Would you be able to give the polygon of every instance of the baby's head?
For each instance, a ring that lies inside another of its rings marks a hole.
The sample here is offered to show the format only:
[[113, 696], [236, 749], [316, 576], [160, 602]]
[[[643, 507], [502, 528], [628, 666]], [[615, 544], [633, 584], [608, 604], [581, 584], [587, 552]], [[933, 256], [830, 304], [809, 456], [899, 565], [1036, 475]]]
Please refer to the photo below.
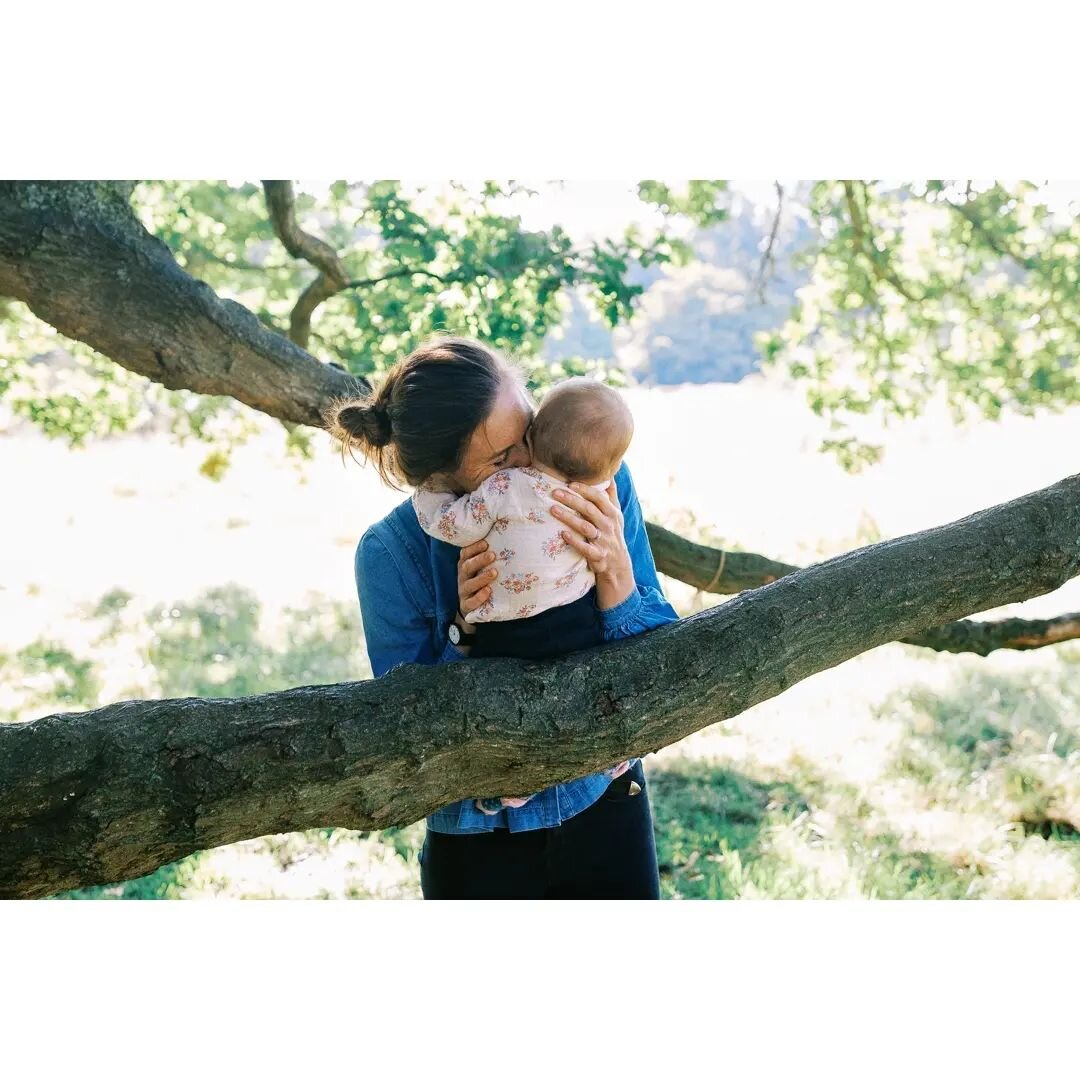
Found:
[[632, 439], [634, 426], [631, 412], [616, 390], [589, 377], [579, 376], [564, 380], [550, 389], [536, 412], [528, 436], [534, 466], [551, 470], [569, 482], [602, 483], [614, 476]]

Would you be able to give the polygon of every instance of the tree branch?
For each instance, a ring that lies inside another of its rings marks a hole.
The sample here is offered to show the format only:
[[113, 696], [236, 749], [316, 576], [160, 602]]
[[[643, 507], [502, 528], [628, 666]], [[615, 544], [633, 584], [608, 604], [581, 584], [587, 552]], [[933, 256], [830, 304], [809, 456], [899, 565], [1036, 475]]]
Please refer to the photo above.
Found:
[[[757, 588], [799, 571], [800, 567], [772, 560], [757, 554], [719, 549], [690, 541], [653, 522], [646, 522], [646, 530], [657, 567], [661, 572], [705, 592], [731, 594]], [[902, 639], [902, 643], [953, 653], [970, 652], [983, 656], [998, 649], [1029, 650], [1080, 638], [1080, 613], [1071, 613], [1048, 619], [963, 620], [934, 628], [914, 637]]]
[[462, 797], [530, 792], [666, 746], [706, 726], [731, 718], [813, 675], [881, 645], [987, 608], [1051, 592], [1080, 572], [1080, 477], [1079, 473], [1049, 487], [944, 526], [880, 543], [796, 572], [715, 608], [635, 637], [543, 662], [472, 660], [436, 666], [404, 665], [380, 679], [290, 690], [243, 699], [127, 701], [81, 714], [56, 714], [26, 724], [0, 725], [0, 784], [5, 808], [0, 827], [0, 898], [47, 896], [71, 888], [128, 880], [196, 851], [274, 832], [331, 826], [366, 830], [408, 824]]
[[[724, 594], [732, 594], [756, 588], [798, 571], [800, 567], [776, 561], [760, 555], [736, 551], [726, 551], [693, 542], [653, 522], [646, 522], [646, 530], [657, 567], [663, 573], [703, 591]], [[717, 574], [722, 559], [724, 563], [722, 574]]]
[[765, 288], [770, 270], [775, 264], [773, 253], [782, 213], [784, 191], [779, 181], [773, 181], [777, 194], [777, 205], [770, 234], [768, 238], [766, 249], [763, 253], [758, 276], [758, 294], [759, 300], [762, 304], [766, 303]]
[[210, 287], [183, 272], [164, 243], [145, 230], [128, 203], [130, 188], [102, 182], [20, 182], [0, 181], [0, 294], [24, 301], [36, 315], [69, 337], [85, 343], [126, 368], [167, 387], [211, 395], [226, 395], [278, 419], [323, 427], [322, 411], [331, 399], [367, 389], [367, 382], [321, 363], [266, 326], [241, 304], [218, 298]]
[[430, 278], [444, 284], [448, 284], [457, 280], [456, 275], [440, 275], [422, 268], [401, 267], [375, 278], [354, 280], [347, 283], [347, 288], [366, 288], [390, 280], [406, 276], [422, 276]]
[[[890, 260], [875, 245], [868, 216], [865, 218], [856, 201], [853, 181], [842, 181], [846, 201], [858, 251], [866, 256], [870, 264], [873, 276], [890, 285], [907, 300], [917, 303], [923, 301], [926, 297], [914, 295], [909, 287], [900, 279], [893, 268]], [[860, 181], [865, 201], [866, 193], [866, 185]]]
[[1014, 618], [997, 621], [983, 621], [961, 620], [902, 639], [901, 643], [927, 647], [939, 651], [958, 652], [971, 652], [984, 656], [997, 649], [1029, 650], [1080, 638], [1080, 611], [1044, 620], [1029, 620]]
[[305, 259], [319, 270], [319, 274], [303, 291], [292, 311], [290, 319], [290, 338], [301, 347], [306, 349], [310, 333], [311, 317], [320, 304], [348, 286], [349, 276], [336, 251], [324, 241], [302, 230], [296, 220], [294, 191], [291, 180], [266, 180], [263, 184], [269, 214], [276, 234], [293, 257]]

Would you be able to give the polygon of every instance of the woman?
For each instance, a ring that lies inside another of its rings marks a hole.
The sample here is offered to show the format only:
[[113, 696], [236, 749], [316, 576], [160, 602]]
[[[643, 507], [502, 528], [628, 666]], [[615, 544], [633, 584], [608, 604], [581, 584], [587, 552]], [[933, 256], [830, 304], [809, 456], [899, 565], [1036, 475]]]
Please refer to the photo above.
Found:
[[[486, 814], [471, 797], [430, 814], [420, 859], [422, 891], [425, 899], [660, 898], [651, 812], [641, 761], [633, 758], [631, 770], [614, 781], [600, 772], [543, 790], [521, 806]], [[335, 403], [327, 415], [328, 427], [345, 449], [360, 448], [390, 487], [425, 483], [460, 495], [474, 490], [495, 471], [531, 464], [525, 437], [534, 412], [520, 372], [504, 358], [473, 339], [437, 337], [394, 365], [374, 395]], [[487, 601], [498, 573], [486, 540], [460, 550], [422, 532], [408, 498], [363, 534], [356, 551], [355, 574], [368, 652], [376, 678], [402, 663], [439, 664], [467, 659], [475, 627], [463, 617]], [[624, 461], [606, 493], [571, 484], [551, 513], [567, 526], [563, 536], [585, 557], [596, 578], [595, 600], [605, 642], [633, 635], [679, 618], [661, 591], [632, 480]]]

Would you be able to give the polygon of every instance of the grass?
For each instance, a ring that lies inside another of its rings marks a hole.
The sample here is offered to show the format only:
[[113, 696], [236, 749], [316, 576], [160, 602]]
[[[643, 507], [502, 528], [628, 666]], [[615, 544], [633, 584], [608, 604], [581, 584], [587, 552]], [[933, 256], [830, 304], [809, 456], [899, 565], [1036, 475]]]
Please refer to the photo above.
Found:
[[[1066, 898], [1080, 896], [1080, 692], [1077, 648], [1063, 646], [1053, 658], [1009, 658], [1012, 675], [995, 669], [995, 661], [921, 655], [913, 648], [893, 645], [874, 653], [891, 652], [890, 664], [908, 668], [909, 686], [862, 698], [845, 694], [847, 707], [866, 717], [860, 724], [872, 768], [854, 783], [844, 775], [844, 751], [794, 752], [778, 762], [767, 753], [775, 738], [797, 738], [780, 716], [780, 698], [663, 751], [650, 775], [664, 895], [669, 898]], [[870, 674], [881, 657], [869, 654], [817, 679], [855, 686], [860, 665]], [[800, 720], [828, 725], [834, 698], [823, 694], [817, 707]], [[917, 680], [920, 666], [943, 676], [935, 682]], [[779, 724], [779, 731], [754, 731], [758, 717], [763, 728]]]

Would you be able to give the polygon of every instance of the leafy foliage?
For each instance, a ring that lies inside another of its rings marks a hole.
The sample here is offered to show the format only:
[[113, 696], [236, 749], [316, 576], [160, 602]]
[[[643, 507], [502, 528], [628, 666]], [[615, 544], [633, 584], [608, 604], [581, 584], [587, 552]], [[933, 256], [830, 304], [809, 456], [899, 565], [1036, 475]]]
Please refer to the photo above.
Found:
[[1080, 223], [1074, 214], [1055, 214], [1048, 208], [1043, 190], [1029, 181], [1012, 185], [934, 180], [892, 186], [879, 181], [821, 181], [811, 189], [810, 208], [818, 242], [802, 256], [813, 278], [799, 293], [795, 314], [781, 330], [761, 337], [766, 361], [783, 364], [791, 375], [808, 381], [808, 402], [816, 413], [829, 418], [838, 436], [824, 444], [850, 467], [877, 460], [881, 449], [859, 439], [853, 423], [859, 416], [914, 417], [938, 394], [942, 395], [959, 423], [971, 408], [991, 419], [1008, 409], [1028, 416], [1040, 408], [1058, 409], [1080, 400], [1080, 261]]
[[[737, 273], [717, 276], [690, 265], [702, 259], [702, 239], [732, 226], [729, 185], [723, 180], [640, 181], [637, 193], [666, 223], [648, 238], [632, 225], [622, 235], [577, 245], [559, 224], [534, 232], [501, 208], [507, 199], [536, 194], [515, 181], [408, 190], [400, 181], [338, 182], [319, 193], [296, 193], [298, 224], [336, 250], [350, 278], [348, 287], [321, 303], [313, 315], [310, 351], [359, 375], [375, 377], [437, 330], [480, 337], [526, 364], [534, 392], [570, 370], [618, 380], [611, 357], [567, 356], [552, 368], [543, 343], [572, 304], [587, 303], [607, 329], [634, 327], [639, 370], [648, 382], [738, 376], [756, 365], [751, 340], [767, 362], [806, 382], [809, 406], [829, 420], [833, 435], [822, 445], [852, 470], [881, 456], [860, 429], [871, 420], [916, 416], [940, 395], [959, 418], [972, 409], [991, 419], [1007, 409], [1027, 413], [1080, 401], [1076, 359], [1080, 342], [1080, 228], [1075, 213], [1051, 212], [1043, 189], [1032, 183], [817, 181], [805, 189], [807, 225], [788, 235], [802, 248], [796, 264], [805, 278], [789, 319], [779, 307], [747, 304], [754, 287], [751, 251]], [[232, 400], [166, 390], [61, 337], [14, 301], [0, 301], [0, 396], [12, 412], [75, 444], [149, 423], [164, 424], [180, 439], [197, 438], [215, 444], [201, 471], [213, 480], [228, 468], [229, 452], [254, 430], [249, 412]], [[319, 271], [289, 255], [275, 233], [260, 184], [216, 181], [145, 181], [133, 187], [131, 206], [189, 273], [254, 311], [267, 326], [287, 335], [296, 301]], [[75, 368], [61, 377], [40, 361], [63, 346]], [[296, 456], [311, 457], [311, 437], [288, 426], [287, 445]], [[641, 298], [662, 274], [653, 308], [641, 317]]]
[[[350, 287], [325, 301], [315, 312], [310, 351], [359, 375], [376, 376], [437, 331], [480, 337], [526, 364], [534, 390], [564, 373], [592, 372], [615, 381], [609, 365], [571, 356], [554, 369], [539, 356], [545, 336], [563, 317], [566, 290], [579, 289], [611, 327], [630, 318], [643, 287], [630, 281], [632, 269], [688, 259], [687, 247], [662, 231], [647, 240], [632, 228], [623, 236], [577, 247], [558, 224], [546, 231], [525, 231], [520, 218], [496, 211], [496, 201], [529, 191], [518, 183], [485, 182], [478, 192], [456, 182], [432, 199], [423, 187], [410, 196], [398, 180], [366, 184], [335, 181], [323, 195], [297, 192], [296, 209], [299, 225], [336, 248], [351, 278]], [[24, 305], [12, 302], [1, 308], [0, 393], [15, 414], [32, 420], [49, 435], [67, 438], [73, 445], [163, 416], [177, 439], [198, 438], [216, 444], [201, 471], [211, 479], [222, 476], [230, 450], [253, 431], [244, 409], [230, 399], [170, 391], [121, 369], [80, 343], [68, 342], [31, 315]], [[307, 263], [289, 256], [274, 232], [260, 184], [186, 180], [141, 182], [132, 193], [132, 206], [145, 226], [168, 246], [180, 265], [224, 297], [242, 303], [269, 327], [287, 336], [291, 308], [318, 271]], [[62, 347], [71, 355], [81, 381], [73, 392], [65, 386], [70, 380], [35, 375], [30, 359]], [[290, 429], [287, 443], [297, 455], [311, 456], [310, 440]], [[703, 214], [700, 194], [686, 204]]]

